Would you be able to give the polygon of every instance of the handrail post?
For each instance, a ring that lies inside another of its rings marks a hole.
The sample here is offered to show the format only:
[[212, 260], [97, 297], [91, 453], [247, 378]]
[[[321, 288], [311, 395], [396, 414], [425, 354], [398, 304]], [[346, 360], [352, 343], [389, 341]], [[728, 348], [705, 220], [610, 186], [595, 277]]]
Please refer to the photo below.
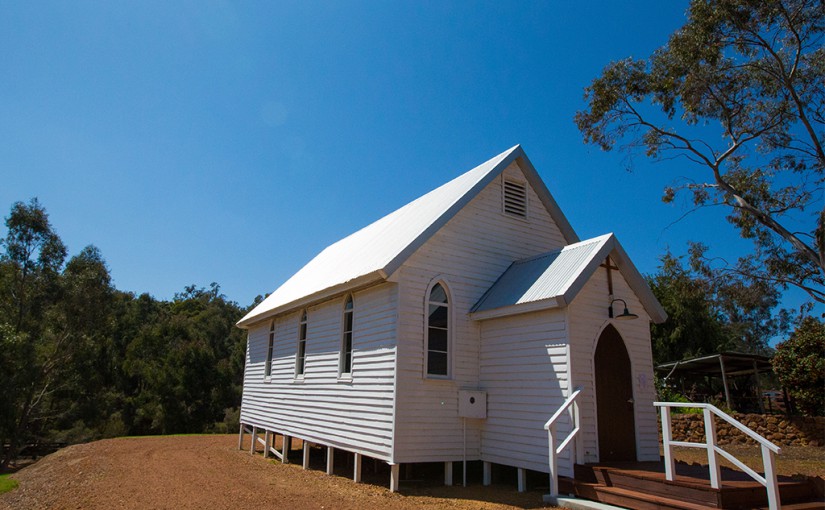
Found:
[[[576, 463], [580, 464], [584, 464], [584, 451], [582, 445], [582, 434], [577, 434], [574, 440], [575, 455]], [[580, 411], [578, 401], [575, 399], [572, 405], [573, 409], [573, 415], [574, 419], [573, 424], [574, 429], [580, 429], [581, 424], [580, 421]]]
[[558, 478], [556, 448], [554, 439], [556, 430], [555, 423], [552, 423], [548, 430], [549, 454], [549, 493], [551, 497], [557, 497], [559, 493], [558, 484]]
[[669, 481], [673, 481], [675, 476], [675, 461], [673, 454], [671, 443], [672, 439], [672, 428], [670, 410], [669, 408], [664, 406], [660, 408], [662, 426], [662, 430], [664, 457], [666, 479]]
[[[659, 407], [662, 414], [662, 433], [665, 458], [665, 468], [667, 480], [671, 480], [674, 464], [672, 453], [673, 442], [681, 446], [705, 448], [707, 452], [711, 486], [717, 489], [721, 488], [721, 473], [717, 455], [723, 455], [757, 481], [766, 487], [770, 510], [780, 510], [780, 496], [776, 470], [776, 455], [781, 453], [781, 448], [777, 446], [711, 404], [704, 404], [664, 402], [654, 402], [654, 406]], [[756, 441], [760, 446], [762, 455], [764, 471], [764, 478], [755, 471], [716, 445], [717, 441], [716, 430], [714, 415], [726, 421], [742, 432]], [[705, 433], [705, 443], [673, 441], [671, 422], [669, 412], [671, 408], [698, 407], [703, 410]]]
[[775, 462], [775, 456], [765, 445], [761, 445], [761, 450], [765, 474], [766, 486], [768, 498], [769, 510], [778, 510], [780, 507], [780, 499]]
[[710, 408], [703, 409], [707, 453], [710, 476], [711, 487], [717, 489], [721, 488], [721, 474], [716, 452], [715, 448], [716, 444], [716, 430], [715, 423]]
[[[573, 442], [571, 456], [571, 461], [583, 463], [583, 456], [579, 444], [579, 409], [576, 401], [582, 390], [580, 387], [574, 390], [544, 425], [544, 429], [548, 431], [549, 492], [543, 500], [554, 504], [559, 494], [558, 467], [558, 455]], [[565, 412], [568, 416], [572, 426], [567, 436], [562, 440], [560, 446], [556, 446], [557, 421]]]

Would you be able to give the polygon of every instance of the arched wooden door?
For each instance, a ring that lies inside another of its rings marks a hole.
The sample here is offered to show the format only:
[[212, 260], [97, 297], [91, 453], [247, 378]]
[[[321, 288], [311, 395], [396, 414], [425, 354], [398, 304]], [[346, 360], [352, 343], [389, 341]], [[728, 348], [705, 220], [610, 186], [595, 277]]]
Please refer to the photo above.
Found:
[[600, 461], [636, 461], [635, 427], [631, 368], [630, 359], [620, 334], [612, 325], [608, 325], [601, 334], [596, 348], [594, 364], [596, 389], [599, 454]]

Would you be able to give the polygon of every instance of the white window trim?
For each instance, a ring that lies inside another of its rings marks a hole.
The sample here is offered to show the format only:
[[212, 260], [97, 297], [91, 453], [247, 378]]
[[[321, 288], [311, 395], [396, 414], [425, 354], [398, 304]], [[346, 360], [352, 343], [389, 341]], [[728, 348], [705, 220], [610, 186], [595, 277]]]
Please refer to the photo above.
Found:
[[[424, 297], [423, 310], [424, 322], [423, 363], [423, 378], [434, 381], [449, 381], [453, 379], [454, 367], [454, 344], [453, 339], [455, 327], [454, 312], [454, 302], [451, 290], [451, 286], [443, 276], [439, 275], [431, 281], [426, 290]], [[430, 296], [433, 288], [440, 283], [447, 296], [448, 321], [447, 334], [448, 332], [447, 347], [447, 375], [429, 374], [428, 369], [429, 337], [429, 312]]]
[[267, 352], [264, 364], [264, 381], [267, 382], [271, 381], [272, 377], [273, 360], [275, 351], [274, 349], [275, 345], [275, 321], [273, 318], [270, 323], [270, 327], [267, 338]]
[[[306, 348], [308, 337], [308, 313], [307, 309], [303, 309], [299, 315], [298, 336], [296, 347], [294, 377], [295, 381], [303, 381], [305, 378], [307, 363], [307, 353]], [[302, 341], [303, 339], [304, 350], [303, 365], [301, 373], [299, 373], [300, 351]]]
[[[340, 347], [339, 352], [338, 377], [338, 382], [348, 382], [352, 380], [353, 365], [354, 359], [354, 298], [352, 294], [347, 294], [344, 299], [341, 311]], [[352, 302], [352, 308], [350, 312], [352, 320], [352, 324], [350, 332], [350, 340], [352, 344], [350, 352], [350, 372], [344, 372], [345, 360], [346, 352], [345, 347], [346, 317], [346, 306], [349, 300]]]

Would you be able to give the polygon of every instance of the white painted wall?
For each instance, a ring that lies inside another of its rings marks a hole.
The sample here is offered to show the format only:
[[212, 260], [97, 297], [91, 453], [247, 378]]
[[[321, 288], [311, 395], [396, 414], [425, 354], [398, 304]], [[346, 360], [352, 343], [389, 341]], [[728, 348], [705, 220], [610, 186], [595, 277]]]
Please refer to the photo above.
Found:
[[[458, 389], [476, 389], [479, 385], [480, 341], [480, 324], [468, 318], [469, 310], [513, 261], [560, 248], [564, 245], [563, 237], [533, 190], [529, 189], [529, 218], [525, 220], [502, 214], [501, 189], [502, 178], [493, 181], [426, 243], [407, 260], [394, 278], [399, 285], [398, 406], [396, 417], [395, 462], [416, 462], [462, 460], [462, 420], [458, 417], [457, 396]], [[424, 375], [425, 294], [429, 285], [436, 279], [444, 279], [450, 288], [453, 325], [452, 347], [453, 375], [450, 380], [427, 379]], [[481, 453], [481, 420], [468, 421], [467, 446], [468, 459], [478, 459]], [[515, 162], [502, 173], [505, 177], [526, 181]]]
[[[568, 377], [568, 350], [566, 310], [554, 309], [483, 321], [481, 327], [480, 387], [488, 392], [488, 418], [481, 426], [481, 458], [486, 461], [544, 472], [549, 472], [547, 432], [543, 428], [544, 424], [564, 402], [569, 394]], [[568, 449], [559, 459], [560, 474], [572, 476], [571, 455]], [[557, 433], [564, 438], [571, 429], [567, 415], [558, 424]]]
[[612, 270], [614, 297], [626, 300], [630, 312], [640, 315], [637, 320], [619, 321], [608, 319], [608, 292], [606, 268], [598, 268], [588, 282], [569, 306], [571, 349], [571, 383], [573, 387], [579, 386], [583, 387], [581, 411], [583, 442], [586, 462], [598, 462], [598, 438], [593, 363], [597, 341], [602, 331], [608, 324], [612, 324], [622, 336], [630, 358], [633, 383], [637, 454], [637, 460], [659, 460], [657, 417], [652, 403], [655, 399], [650, 332], [650, 319], [636, 296], [618, 271]]
[[263, 378], [270, 324], [267, 320], [249, 329], [241, 418], [243, 423], [386, 460], [391, 459], [393, 415], [397, 285], [385, 283], [353, 294], [354, 305], [353, 328], [353, 360], [351, 381], [339, 381], [338, 372], [342, 333], [342, 315], [344, 296], [308, 308], [305, 376], [302, 380], [294, 378], [300, 310], [276, 318], [272, 378]]

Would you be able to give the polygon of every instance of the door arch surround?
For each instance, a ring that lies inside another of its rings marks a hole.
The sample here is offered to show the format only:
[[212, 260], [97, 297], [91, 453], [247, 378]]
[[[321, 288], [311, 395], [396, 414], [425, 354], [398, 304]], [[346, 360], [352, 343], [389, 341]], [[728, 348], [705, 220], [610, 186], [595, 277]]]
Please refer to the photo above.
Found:
[[594, 376], [598, 432], [599, 461], [606, 462], [636, 461], [636, 444], [632, 370], [631, 361], [624, 341], [620, 333], [612, 324], [608, 324], [599, 335], [594, 356]]

